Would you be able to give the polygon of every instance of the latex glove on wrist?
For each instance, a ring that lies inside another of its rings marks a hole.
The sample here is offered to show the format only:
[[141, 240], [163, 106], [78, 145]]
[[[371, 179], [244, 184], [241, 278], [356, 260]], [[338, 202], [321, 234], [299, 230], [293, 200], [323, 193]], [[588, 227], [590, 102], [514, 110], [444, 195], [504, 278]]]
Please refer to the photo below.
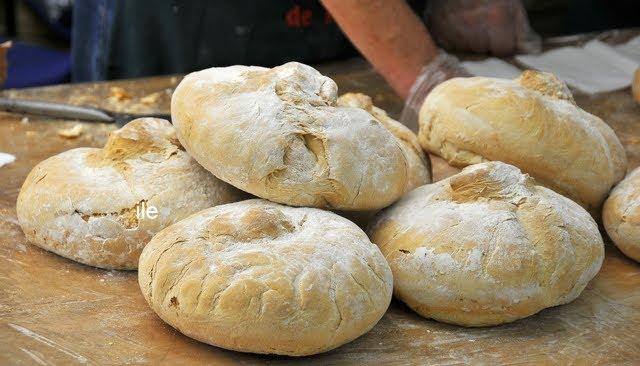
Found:
[[402, 123], [414, 132], [418, 132], [418, 114], [424, 100], [431, 90], [441, 83], [451, 78], [465, 76], [470, 76], [460, 64], [456, 57], [452, 56], [441, 50], [436, 57], [423, 67], [412, 85], [401, 114], [400, 121]]
[[429, 0], [424, 16], [426, 24], [435, 40], [443, 47], [449, 50], [469, 51], [477, 53], [488, 53], [499, 56], [511, 55], [517, 53], [536, 53], [541, 51], [541, 39], [530, 27], [524, 6], [521, 0]]

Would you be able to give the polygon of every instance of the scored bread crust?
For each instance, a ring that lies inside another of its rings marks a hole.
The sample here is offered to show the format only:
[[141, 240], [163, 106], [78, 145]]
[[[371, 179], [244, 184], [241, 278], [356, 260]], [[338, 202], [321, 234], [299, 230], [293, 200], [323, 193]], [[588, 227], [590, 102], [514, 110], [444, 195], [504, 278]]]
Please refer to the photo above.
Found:
[[602, 215], [605, 229], [616, 246], [627, 256], [637, 261], [640, 261], [640, 168], [636, 168], [612, 190], [611, 194], [605, 202]]
[[404, 191], [408, 177], [407, 162], [400, 143], [380, 122], [361, 108], [336, 106], [337, 88], [335, 82], [307, 65], [292, 62], [270, 69], [259, 67], [237, 66], [207, 69], [187, 75], [176, 89], [172, 97], [172, 119], [177, 129], [178, 137], [189, 153], [202, 165], [219, 178], [245, 191], [272, 201], [295, 206], [308, 206], [332, 209], [353, 210], [379, 209], [395, 201]]
[[417, 188], [375, 217], [368, 230], [371, 240], [380, 247], [394, 274], [394, 294], [422, 316], [445, 322], [467, 326], [487, 326], [509, 322], [532, 315], [545, 308], [567, 303], [575, 299], [600, 269], [604, 253], [603, 242], [594, 219], [578, 204], [544, 187], [535, 185], [532, 179], [514, 167], [500, 162], [475, 164], [447, 179]]
[[623, 147], [612, 129], [600, 119], [576, 106], [570, 92], [564, 83], [551, 74], [526, 70], [519, 78], [512, 80], [477, 77], [452, 79], [441, 84], [430, 93], [421, 108], [419, 138], [421, 144], [427, 151], [441, 156], [454, 166], [461, 167], [486, 161], [501, 161], [517, 166], [541, 184], [576, 201], [592, 212], [600, 208], [612, 186], [624, 177], [627, 161]]
[[[40, 247], [81, 263], [107, 269], [136, 269], [139, 255], [144, 245], [161, 229], [193, 213], [217, 204], [228, 203], [247, 196], [216, 178], [200, 166], [182, 149], [169, 122], [161, 119], [144, 118], [135, 120], [111, 134], [104, 148], [76, 148], [48, 158], [34, 167], [23, 184], [17, 200], [17, 217], [27, 239]], [[158, 210], [157, 217], [153, 218], [140, 213], [144, 209], [152, 206]]]
[[218, 206], [195, 214], [161, 231], [146, 246], [140, 258], [139, 284], [145, 298], [152, 308], [163, 320], [189, 337], [223, 348], [246, 352], [302, 356], [328, 351], [354, 339], [371, 329], [384, 314], [390, 302], [392, 291], [392, 276], [388, 265], [379, 250], [355, 224], [333, 213], [313, 208], [290, 207], [260, 199], [255, 199]]

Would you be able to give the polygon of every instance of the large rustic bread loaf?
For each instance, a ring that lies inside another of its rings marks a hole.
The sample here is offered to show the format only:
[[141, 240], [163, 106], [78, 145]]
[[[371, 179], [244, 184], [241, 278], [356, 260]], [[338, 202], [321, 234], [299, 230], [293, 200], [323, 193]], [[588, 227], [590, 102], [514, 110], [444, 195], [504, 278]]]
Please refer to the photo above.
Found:
[[27, 240], [45, 249], [82, 263], [102, 268], [117, 269], [136, 269], [141, 250], [156, 232], [176, 221], [205, 208], [240, 199], [245, 195], [212, 175], [200, 166], [181, 148], [171, 124], [164, 120], [148, 118], [135, 120], [111, 134], [104, 149], [90, 148], [78, 148], [50, 157], [33, 168], [22, 186], [17, 203], [17, 215]]
[[195, 214], [159, 232], [145, 248], [140, 258], [139, 285], [146, 300], [162, 319], [186, 335], [206, 343], [237, 351], [301, 356], [328, 351], [354, 339], [371, 329], [386, 311], [392, 295], [392, 276], [388, 265], [379, 250], [355, 224], [333, 213], [313, 208], [299, 208], [286, 206], [264, 200], [249, 200], [215, 207]]
[[601, 206], [612, 186], [624, 177], [627, 162], [623, 147], [611, 128], [599, 118], [586, 112], [575, 105], [572, 95], [564, 83], [551, 74], [531, 71], [525, 71], [518, 79], [508, 80], [479, 77], [451, 79], [436, 87], [426, 99], [421, 109], [419, 139], [423, 148], [446, 159], [450, 164], [460, 167], [486, 161], [502, 161], [516, 166], [536, 179], [539, 183], [573, 199], [591, 211]]
[[172, 99], [172, 117], [180, 141], [196, 160], [220, 179], [257, 196], [285, 204], [347, 210], [363, 210], [376, 209], [389, 205], [403, 193], [408, 179], [407, 161], [400, 143], [382, 124], [362, 108], [340, 107], [336, 105], [337, 87], [334, 81], [308, 66], [297, 63], [288, 63], [272, 69], [258, 67], [236, 66], [203, 70], [187, 75], [175, 90]]
[[394, 294], [422, 316], [465, 326], [486, 326], [509, 322], [532, 315], [545, 308], [567, 303], [575, 299], [599, 270], [604, 256], [602, 239], [593, 218], [578, 204], [544, 187], [535, 185], [533, 180], [513, 166], [498, 162], [488, 162], [467, 167], [460, 173], [444, 180], [417, 188], [377, 215], [369, 229], [370, 239], [381, 248], [394, 274]]
[[614, 188], [605, 203], [603, 209], [603, 220], [604, 226], [609, 236], [618, 248], [627, 256], [637, 261], [640, 261], [640, 168], [636, 168], [623, 180]]

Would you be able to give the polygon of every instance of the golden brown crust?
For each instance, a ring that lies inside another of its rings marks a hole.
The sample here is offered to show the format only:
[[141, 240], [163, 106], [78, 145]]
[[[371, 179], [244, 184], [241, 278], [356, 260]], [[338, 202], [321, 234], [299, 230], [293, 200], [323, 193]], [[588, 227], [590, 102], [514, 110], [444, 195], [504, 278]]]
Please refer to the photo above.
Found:
[[636, 168], [623, 180], [614, 188], [604, 205], [602, 214], [604, 227], [615, 245], [627, 256], [637, 261], [640, 261], [640, 168]]
[[[88, 148], [73, 149], [51, 157], [38, 164], [30, 173], [23, 184], [17, 202], [17, 215], [27, 239], [38, 246], [79, 262], [97, 267], [113, 269], [136, 269], [141, 250], [154, 234], [166, 226], [201, 209], [241, 199], [244, 195], [225, 183], [218, 180], [201, 167], [180, 148], [170, 122], [158, 119], [137, 119], [111, 135], [104, 149]], [[158, 210], [158, 217], [153, 218], [140, 213], [144, 209], [152, 206]]]
[[532, 315], [545, 308], [566, 303], [574, 300], [599, 270], [604, 254], [603, 242], [595, 222], [584, 209], [572, 201], [546, 188], [535, 185], [532, 179], [514, 167], [500, 162], [488, 162], [467, 167], [460, 173], [442, 181], [416, 189], [376, 216], [368, 230], [371, 240], [380, 247], [394, 274], [394, 294], [422, 316], [465, 326], [487, 326], [509, 322]]
[[553, 74], [545, 72], [540, 72], [532, 70], [525, 70], [516, 80], [517, 83], [526, 88], [533, 90], [550, 97], [561, 100], [565, 100], [575, 105], [575, 101], [572, 94], [567, 85]]
[[423, 148], [446, 159], [452, 165], [461, 167], [486, 161], [502, 161], [517, 166], [544, 185], [575, 200], [591, 211], [600, 207], [611, 187], [623, 177], [627, 164], [624, 149], [612, 129], [599, 118], [584, 111], [575, 105], [569, 91], [563, 83], [550, 74], [528, 71], [515, 81], [477, 77], [452, 79], [436, 87], [426, 99], [421, 109], [419, 139]]
[[391, 271], [379, 250], [356, 225], [333, 213], [312, 208], [296, 208], [256, 199], [218, 206], [195, 214], [161, 231], [146, 246], [140, 258], [139, 285], [148, 303], [163, 320], [189, 337], [223, 348], [246, 352], [302, 356], [328, 351], [354, 339], [371, 329], [383, 315], [390, 302], [392, 290]]

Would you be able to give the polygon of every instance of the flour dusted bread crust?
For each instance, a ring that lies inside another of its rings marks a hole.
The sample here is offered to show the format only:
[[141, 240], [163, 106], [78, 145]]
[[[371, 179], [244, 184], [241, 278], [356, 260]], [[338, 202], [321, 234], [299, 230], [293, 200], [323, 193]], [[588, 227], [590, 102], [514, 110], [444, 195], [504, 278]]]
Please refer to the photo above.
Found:
[[510, 80], [477, 77], [452, 79], [441, 84], [430, 93], [421, 108], [419, 120], [419, 141], [427, 151], [441, 156], [454, 166], [460, 167], [486, 161], [501, 161], [517, 166], [541, 184], [571, 198], [592, 212], [600, 207], [612, 186], [624, 177], [627, 163], [623, 147], [611, 128], [599, 118], [586, 112], [574, 104], [572, 95], [564, 83], [551, 74], [526, 70], [518, 79]]
[[[415, 134], [409, 129], [399, 122], [389, 117], [385, 111], [373, 105], [371, 98], [365, 94], [359, 93], [347, 93], [340, 96], [337, 100], [337, 106], [362, 108], [383, 124], [398, 140], [407, 161], [408, 177], [404, 191], [405, 193], [415, 188], [425, 184], [431, 183], [432, 179], [430, 160], [425, 154]], [[338, 213], [352, 221], [361, 227], [366, 227], [367, 223], [379, 210], [369, 210], [365, 211], [338, 211]]]
[[515, 167], [499, 162], [488, 162], [467, 167], [458, 174], [433, 184], [417, 188], [377, 215], [369, 229], [370, 239], [381, 248], [394, 274], [394, 294], [422, 316], [445, 322], [467, 326], [487, 326], [509, 322], [532, 315], [545, 308], [567, 303], [575, 299], [599, 270], [603, 259], [603, 243], [597, 225], [589, 214], [578, 204], [544, 187], [535, 185], [532, 179]]
[[313, 208], [299, 208], [286, 206], [264, 200], [255, 199], [218, 206], [195, 214], [161, 231], [146, 246], [140, 258], [139, 284], [148, 303], [162, 319], [189, 337], [223, 348], [246, 352], [302, 356], [328, 351], [354, 339], [371, 329], [386, 311], [392, 295], [392, 276], [388, 265], [379, 250], [355, 224], [333, 213]]
[[[107, 269], [137, 269], [139, 253], [155, 233], [176, 221], [205, 208], [241, 199], [244, 195], [231, 186], [217, 179], [195, 162], [181, 147], [169, 122], [159, 119], [148, 118], [134, 120], [110, 136], [104, 148], [78, 148], [50, 157], [33, 168], [22, 186], [17, 203], [17, 216], [27, 240], [45, 249], [82, 263]], [[158, 211], [155, 217], [152, 208], [146, 216], [149, 207], [153, 207]]]
[[611, 194], [605, 202], [602, 215], [604, 226], [609, 236], [618, 248], [627, 256], [637, 261], [640, 261], [640, 168], [636, 168], [612, 190]]
[[337, 100], [337, 106], [362, 108], [369, 113], [397, 138], [405, 156], [408, 166], [408, 178], [405, 189], [405, 193], [419, 186], [432, 182], [430, 159], [425, 155], [416, 135], [409, 129], [399, 122], [389, 117], [385, 111], [373, 105], [371, 98], [365, 94], [359, 93], [347, 93], [340, 96]]
[[201, 164], [219, 178], [245, 191], [266, 199], [295, 206], [308, 206], [347, 210], [365, 210], [382, 208], [396, 200], [404, 192], [408, 178], [407, 162], [402, 147], [394, 136], [370, 114], [361, 108], [336, 106], [337, 87], [334, 81], [306, 65], [293, 62], [270, 69], [258, 67], [237, 66], [209, 69], [190, 74], [182, 80], [172, 96], [172, 117], [180, 140], [190, 154]]

